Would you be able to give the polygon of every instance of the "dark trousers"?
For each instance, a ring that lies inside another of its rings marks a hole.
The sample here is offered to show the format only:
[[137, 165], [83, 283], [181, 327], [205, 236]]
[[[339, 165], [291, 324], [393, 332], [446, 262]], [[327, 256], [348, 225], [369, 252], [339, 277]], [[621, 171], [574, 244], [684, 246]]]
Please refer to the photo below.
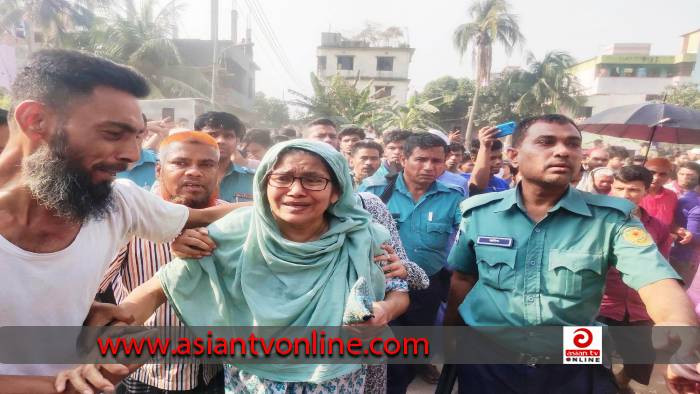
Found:
[[484, 394], [579, 394], [613, 394], [618, 391], [612, 374], [609, 369], [601, 365], [493, 365], [486, 364], [482, 365], [457, 365], [459, 394], [479, 393]]
[[[441, 302], [446, 298], [446, 294], [449, 288], [450, 272], [444, 269], [429, 277], [430, 281], [429, 287], [425, 290], [409, 291], [410, 305], [406, 313], [390, 323], [390, 325], [403, 326], [433, 326], [437, 312]], [[403, 364], [389, 364], [387, 367], [387, 393], [392, 394], [402, 394], [406, 392], [408, 386], [416, 376], [416, 369], [417, 365]]]

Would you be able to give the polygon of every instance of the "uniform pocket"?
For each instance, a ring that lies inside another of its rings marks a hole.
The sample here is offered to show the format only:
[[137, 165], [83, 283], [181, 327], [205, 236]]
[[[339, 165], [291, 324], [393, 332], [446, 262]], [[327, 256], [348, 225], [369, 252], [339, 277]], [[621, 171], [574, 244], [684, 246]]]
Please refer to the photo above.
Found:
[[589, 253], [583, 252], [560, 250], [550, 250], [546, 284], [548, 293], [573, 298], [582, 297], [582, 292], [584, 288], [601, 284], [601, 280], [603, 260], [602, 254]]
[[426, 225], [426, 229], [425, 242], [428, 247], [434, 249], [447, 250], [447, 242], [449, 238], [452, 228], [449, 224], [445, 223], [433, 222], [428, 222]]
[[515, 289], [515, 262], [517, 253], [517, 249], [505, 248], [491, 246], [475, 245], [476, 257], [479, 269], [479, 280], [484, 284], [493, 288], [505, 290], [511, 290]]

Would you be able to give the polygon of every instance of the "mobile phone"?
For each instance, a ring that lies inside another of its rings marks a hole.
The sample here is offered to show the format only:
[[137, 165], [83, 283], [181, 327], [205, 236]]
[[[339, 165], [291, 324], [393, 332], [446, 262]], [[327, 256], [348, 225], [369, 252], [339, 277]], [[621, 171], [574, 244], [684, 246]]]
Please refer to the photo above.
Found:
[[499, 131], [495, 136], [495, 138], [501, 138], [510, 135], [515, 131], [516, 123], [512, 121], [495, 126], [499, 129]]

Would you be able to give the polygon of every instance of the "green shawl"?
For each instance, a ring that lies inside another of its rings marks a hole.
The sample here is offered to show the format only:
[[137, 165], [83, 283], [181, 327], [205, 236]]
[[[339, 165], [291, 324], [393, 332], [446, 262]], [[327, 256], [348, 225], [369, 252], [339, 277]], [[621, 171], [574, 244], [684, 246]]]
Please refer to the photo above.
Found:
[[[182, 321], [189, 326], [341, 326], [347, 298], [352, 286], [361, 277], [365, 277], [376, 301], [384, 298], [384, 277], [381, 269], [373, 261], [373, 256], [380, 253], [379, 245], [389, 239], [389, 234], [383, 227], [373, 224], [369, 213], [363, 209], [353, 192], [353, 185], [348, 164], [341, 154], [325, 143], [301, 140], [294, 140], [275, 145], [264, 156], [254, 178], [254, 206], [238, 209], [208, 227], [209, 234], [217, 246], [212, 255], [199, 260], [175, 259], [160, 269], [157, 275], [168, 299]], [[303, 243], [294, 242], [283, 238], [271, 213], [266, 194], [265, 177], [274, 167], [281, 151], [286, 148], [300, 149], [316, 153], [330, 166], [341, 187], [340, 199], [326, 210], [330, 228], [319, 240]], [[240, 369], [270, 380], [289, 382], [321, 382], [355, 371], [360, 365], [334, 364], [302, 364], [286, 365], [235, 364]]]

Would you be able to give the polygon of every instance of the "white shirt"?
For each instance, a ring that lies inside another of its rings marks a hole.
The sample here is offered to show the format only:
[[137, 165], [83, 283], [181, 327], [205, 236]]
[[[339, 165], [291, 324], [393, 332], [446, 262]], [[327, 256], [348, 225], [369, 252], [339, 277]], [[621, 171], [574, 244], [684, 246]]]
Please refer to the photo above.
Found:
[[[114, 182], [114, 196], [115, 208], [102, 220], [90, 220], [84, 224], [71, 244], [63, 250], [51, 253], [35, 253], [23, 250], [0, 235], [0, 326], [81, 326], [86, 317], [105, 271], [120, 249], [133, 235], [157, 242], [171, 242], [181, 231], [188, 219], [188, 210], [187, 206], [170, 203], [139, 187], [130, 180], [121, 179]], [[51, 375], [67, 367], [59, 365], [20, 365], [0, 364], [0, 375]]]

